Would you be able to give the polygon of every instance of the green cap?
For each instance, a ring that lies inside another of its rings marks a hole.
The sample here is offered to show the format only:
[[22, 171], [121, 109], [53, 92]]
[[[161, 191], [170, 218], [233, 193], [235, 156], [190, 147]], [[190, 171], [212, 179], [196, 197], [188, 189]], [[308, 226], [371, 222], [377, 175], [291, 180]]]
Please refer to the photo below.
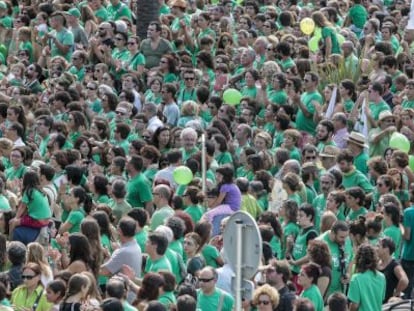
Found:
[[66, 12], [68, 13], [68, 14], [75, 17], [79, 18], [81, 15], [80, 11], [76, 8], [72, 8]]
[[0, 24], [5, 28], [10, 28], [8, 29], [12, 28], [12, 19], [10, 17], [6, 16], [5, 16], [1, 18], [0, 19]]

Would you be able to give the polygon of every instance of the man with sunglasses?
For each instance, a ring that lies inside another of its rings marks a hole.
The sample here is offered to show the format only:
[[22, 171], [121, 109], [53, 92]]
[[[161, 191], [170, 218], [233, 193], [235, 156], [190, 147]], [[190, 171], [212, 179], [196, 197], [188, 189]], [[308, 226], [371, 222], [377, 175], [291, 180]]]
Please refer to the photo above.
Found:
[[183, 76], [184, 84], [181, 88], [178, 95], [177, 100], [177, 104], [178, 104], [180, 108], [182, 104], [186, 101], [191, 100], [197, 102], [197, 98], [195, 84], [195, 73], [193, 69], [189, 69], [185, 71], [184, 70]]
[[390, 139], [392, 134], [397, 131], [395, 124], [395, 118], [391, 111], [385, 110], [380, 113], [378, 121], [378, 127], [372, 128], [369, 132], [368, 138], [369, 148], [369, 157], [379, 156], [383, 156], [384, 153], [389, 144]]
[[199, 281], [200, 289], [197, 290], [197, 309], [205, 311], [221, 310], [222, 311], [229, 311], [233, 309], [234, 302], [234, 298], [230, 295], [222, 290], [216, 287], [217, 278], [218, 276], [216, 271], [213, 267], [207, 266], [201, 270], [198, 280]]

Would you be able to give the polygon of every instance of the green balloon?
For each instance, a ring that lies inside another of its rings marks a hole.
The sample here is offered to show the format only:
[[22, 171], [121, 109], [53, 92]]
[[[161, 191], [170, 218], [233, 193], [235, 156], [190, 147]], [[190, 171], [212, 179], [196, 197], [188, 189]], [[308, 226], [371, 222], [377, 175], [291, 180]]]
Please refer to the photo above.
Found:
[[176, 168], [175, 168], [173, 172], [173, 178], [176, 183], [180, 185], [185, 185], [189, 184], [192, 180], [193, 178], [193, 174], [191, 170], [188, 167], [184, 166], [180, 166]]
[[414, 173], [414, 157], [413, 155], [409, 155], [409, 166], [412, 172], [413, 171]]
[[223, 94], [223, 97], [224, 103], [230, 105], [234, 106], [239, 104], [242, 97], [242, 94], [237, 89], [231, 88], [230, 89], [226, 89]]
[[320, 38], [315, 36], [311, 38], [308, 43], [309, 48], [311, 52], [315, 52], [318, 51], [319, 47], [318, 45], [319, 41]]
[[394, 132], [391, 136], [389, 144], [389, 146], [395, 149], [397, 149], [402, 151], [408, 153], [410, 149], [410, 143], [406, 136], [403, 135], [403, 134], [396, 132]]

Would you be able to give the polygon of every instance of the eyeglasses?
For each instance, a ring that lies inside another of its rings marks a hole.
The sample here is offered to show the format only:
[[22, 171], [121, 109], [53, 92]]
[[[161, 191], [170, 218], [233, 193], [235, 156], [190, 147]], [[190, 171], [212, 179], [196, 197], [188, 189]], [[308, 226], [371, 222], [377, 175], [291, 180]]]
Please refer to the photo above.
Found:
[[22, 279], [25, 279], [30, 280], [36, 277], [36, 275], [22, 275]]
[[264, 305], [269, 305], [270, 303], [270, 301], [266, 300], [259, 300], [257, 304], [259, 305], [263, 304]]
[[201, 282], [206, 283], [211, 281], [214, 280], [214, 277], [210, 278], [199, 278], [199, 282]]
[[189, 81], [195, 80], [194, 79], [194, 77], [185, 77], [184, 80]]

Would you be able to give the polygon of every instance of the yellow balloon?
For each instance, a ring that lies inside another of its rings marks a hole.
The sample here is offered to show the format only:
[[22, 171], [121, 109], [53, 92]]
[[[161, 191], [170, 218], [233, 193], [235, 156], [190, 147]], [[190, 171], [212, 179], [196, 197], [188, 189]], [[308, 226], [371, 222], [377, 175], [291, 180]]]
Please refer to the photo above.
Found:
[[311, 18], [307, 17], [303, 19], [302, 19], [300, 23], [300, 29], [304, 34], [309, 35], [313, 32], [315, 28], [315, 24], [313, 20]]

